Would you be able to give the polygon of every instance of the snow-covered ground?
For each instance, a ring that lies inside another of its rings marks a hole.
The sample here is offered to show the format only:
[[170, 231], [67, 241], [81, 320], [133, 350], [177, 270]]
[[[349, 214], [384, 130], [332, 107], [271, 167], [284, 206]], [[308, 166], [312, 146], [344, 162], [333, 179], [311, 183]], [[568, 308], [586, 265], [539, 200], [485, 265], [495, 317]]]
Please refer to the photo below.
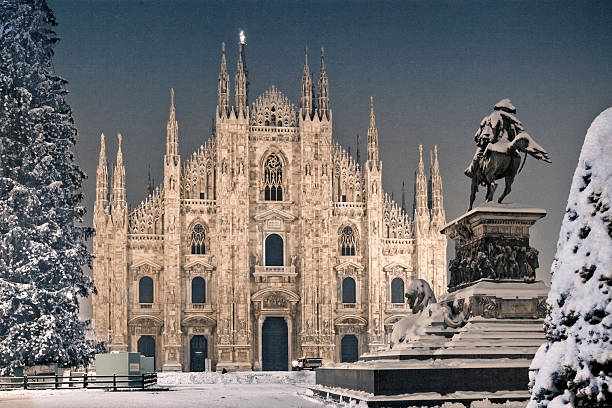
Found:
[[246, 407], [250, 408], [265, 407], [339, 407], [340, 405], [331, 402], [327, 403], [313, 396], [313, 392], [308, 387], [314, 383], [314, 372], [245, 372], [224, 374], [214, 373], [159, 373], [158, 381], [159, 385], [169, 388], [169, 391], [138, 391], [112, 392], [101, 390], [28, 390], [0, 391], [0, 408], [83, 408], [94, 407], [123, 408], [144, 407], [148, 408], [167, 407], [221, 407], [235, 408]]

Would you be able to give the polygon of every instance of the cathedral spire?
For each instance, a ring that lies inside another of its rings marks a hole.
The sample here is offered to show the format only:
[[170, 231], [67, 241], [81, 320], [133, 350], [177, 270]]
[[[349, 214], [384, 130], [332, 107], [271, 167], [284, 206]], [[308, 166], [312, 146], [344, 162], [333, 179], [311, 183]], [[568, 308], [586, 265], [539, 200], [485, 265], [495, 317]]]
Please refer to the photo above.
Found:
[[431, 211], [432, 205], [432, 185], [433, 177], [432, 173], [433, 169], [433, 154], [432, 150], [429, 150], [429, 166], [430, 171], [429, 172], [428, 193], [428, 202], [427, 200], [428, 207]]
[[431, 202], [432, 200], [431, 208], [432, 218], [440, 227], [445, 221], [445, 214], [443, 202], [442, 181], [440, 174], [437, 144], [434, 148], [434, 156], [431, 171]]
[[103, 133], [100, 136], [100, 146], [99, 161], [96, 174], [96, 207], [100, 206], [103, 208], [107, 205], [108, 201], [108, 173], [107, 160], [105, 148], [105, 137]]
[[170, 93], [171, 99], [169, 118], [167, 124], [167, 140], [166, 159], [167, 161], [171, 159], [177, 160], [179, 156], [178, 139], [178, 123], [176, 119], [175, 107], [174, 102], [174, 89], [172, 88]]
[[118, 147], [116, 159], [116, 162], [113, 173], [113, 208], [120, 208], [125, 207], [126, 201], [125, 173], [123, 161], [122, 148], [122, 135], [118, 132]]
[[235, 104], [237, 115], [241, 112], [246, 112], [246, 109], [248, 101], [248, 86], [247, 73], [244, 54], [244, 48], [246, 41], [246, 37], [243, 31], [241, 29], [239, 37], [239, 57], [237, 65], [237, 71], [235, 77]]
[[301, 83], [301, 100], [302, 118], [311, 117], [313, 109], [313, 90], [312, 77], [310, 73], [308, 62], [308, 49], [309, 48], [305, 47], [305, 59], [302, 78]]
[[419, 161], [416, 173], [415, 180], [415, 218], [419, 217], [422, 221], [428, 214], [428, 210], [427, 199], [428, 195], [427, 190], [427, 182], [425, 174], [423, 159], [423, 149], [421, 143], [419, 146]]
[[320, 74], [318, 86], [319, 86], [318, 93], [318, 104], [319, 114], [321, 118], [325, 117], [330, 118], [329, 105], [329, 100], [328, 79], [326, 71], [324, 53], [324, 49], [322, 46], [321, 51], [321, 57]]
[[401, 205], [401, 209], [405, 212], [406, 212], [405, 199], [405, 183], [406, 182], [402, 181], [402, 188]]
[[227, 71], [227, 67], [225, 51], [225, 44], [223, 41], [222, 46], [222, 53], [220, 70], [218, 78], [218, 103], [217, 110], [219, 116], [224, 115], [226, 118], [229, 111], [229, 76]]
[[151, 175], [151, 167], [149, 163], [148, 168], [148, 178], [146, 190], [146, 195], [148, 196], [152, 196], [154, 191], [154, 181]]
[[370, 100], [370, 122], [367, 135], [368, 135], [368, 160], [378, 164], [379, 158], [378, 133], [376, 126], [375, 118], [373, 97], [371, 95]]
[[358, 133], [356, 136], [356, 145], [357, 143], [356, 150], [356, 160], [359, 165], [361, 165], [360, 156], [360, 137]]

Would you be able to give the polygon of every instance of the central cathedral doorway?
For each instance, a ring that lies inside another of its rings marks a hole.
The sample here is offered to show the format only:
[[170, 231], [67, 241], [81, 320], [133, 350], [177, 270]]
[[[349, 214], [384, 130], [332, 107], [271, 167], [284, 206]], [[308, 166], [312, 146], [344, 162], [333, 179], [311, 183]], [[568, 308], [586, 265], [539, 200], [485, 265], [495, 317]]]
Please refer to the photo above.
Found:
[[205, 367], [205, 360], [207, 357], [207, 341], [205, 336], [201, 335], [194, 335], [190, 342], [190, 372], [199, 372], [204, 371]]
[[280, 317], [267, 317], [262, 326], [262, 371], [288, 371], [288, 329], [284, 318]]
[[356, 362], [359, 356], [358, 353], [358, 338], [354, 335], [350, 334], [348, 335], [344, 335], [341, 341], [341, 362]]

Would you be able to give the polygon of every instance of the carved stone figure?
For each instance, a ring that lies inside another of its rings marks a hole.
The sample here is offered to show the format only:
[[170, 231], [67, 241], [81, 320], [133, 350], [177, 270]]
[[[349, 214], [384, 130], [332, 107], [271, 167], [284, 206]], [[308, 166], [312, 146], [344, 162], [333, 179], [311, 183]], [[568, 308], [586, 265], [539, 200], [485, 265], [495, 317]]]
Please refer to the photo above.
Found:
[[457, 315], [451, 307], [444, 305], [437, 304], [435, 297], [429, 285], [426, 281], [419, 279], [415, 279], [408, 285], [406, 296], [411, 304], [413, 314], [401, 319], [394, 324], [391, 335], [390, 348], [396, 348], [403, 343], [417, 341], [427, 336], [425, 329], [433, 323], [441, 324], [446, 327], [460, 327], [466, 323], [470, 313], [468, 303], [463, 303], [461, 312]]
[[174, 316], [170, 316], [169, 319], [169, 333], [174, 333], [176, 330], [176, 319]]
[[263, 307], [266, 308], [286, 308], [287, 306], [287, 302], [286, 298], [281, 295], [276, 294], [272, 294], [264, 298], [263, 303]]
[[501, 250], [494, 255], [495, 271], [495, 277], [496, 279], [500, 279], [503, 277], [504, 273], [504, 267], [505, 269], [504, 261], [505, 255], [503, 251], [503, 246]]
[[475, 135], [474, 139], [477, 145], [476, 152], [470, 166], [466, 169], [465, 174], [472, 179], [469, 209], [471, 211], [479, 185], [487, 186], [486, 202], [492, 201], [497, 185], [496, 180], [505, 178], [505, 188], [498, 200], [499, 204], [510, 193], [512, 184], [516, 175], [520, 171], [519, 167], [521, 160], [519, 152], [523, 152], [532, 156], [537, 159], [550, 163], [548, 153], [525, 132], [522, 123], [515, 117], [516, 109], [509, 99], [503, 99], [494, 106], [494, 111], [483, 119], [478, 130]]
[[535, 269], [539, 266], [537, 262], [537, 251], [527, 245], [524, 240], [514, 239], [495, 238], [495, 241], [483, 240], [456, 248], [456, 257], [448, 263], [450, 273], [449, 288], [456, 288], [463, 284], [474, 282], [480, 279], [497, 279], [532, 280], [535, 276]]
[[538, 250], [533, 248], [529, 248], [526, 253], [527, 275], [528, 278], [533, 279], [535, 278], [535, 271], [539, 266], [538, 256], [539, 252]]
[[424, 279], [413, 279], [407, 286], [405, 295], [413, 314], [421, 313], [430, 303], [436, 303], [436, 298], [429, 284]]
[[167, 303], [171, 304], [175, 304], [176, 303], [175, 290], [174, 285], [171, 285], [167, 296]]

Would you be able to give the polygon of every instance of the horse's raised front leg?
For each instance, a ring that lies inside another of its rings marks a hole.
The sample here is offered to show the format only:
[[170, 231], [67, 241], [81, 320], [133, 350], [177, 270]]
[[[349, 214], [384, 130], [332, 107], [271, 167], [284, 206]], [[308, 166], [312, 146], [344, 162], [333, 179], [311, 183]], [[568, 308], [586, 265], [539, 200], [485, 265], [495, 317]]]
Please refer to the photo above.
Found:
[[513, 182], [514, 178], [514, 176], [506, 176], [505, 179], [505, 188], [502, 194], [498, 199], [498, 203], [502, 203], [502, 201], [511, 191], [511, 186]]
[[471, 211], [473, 207], [473, 204], [475, 200], [476, 194], [478, 190], [478, 184], [475, 177], [473, 177], [472, 180], [471, 187], [470, 202], [468, 211]]

